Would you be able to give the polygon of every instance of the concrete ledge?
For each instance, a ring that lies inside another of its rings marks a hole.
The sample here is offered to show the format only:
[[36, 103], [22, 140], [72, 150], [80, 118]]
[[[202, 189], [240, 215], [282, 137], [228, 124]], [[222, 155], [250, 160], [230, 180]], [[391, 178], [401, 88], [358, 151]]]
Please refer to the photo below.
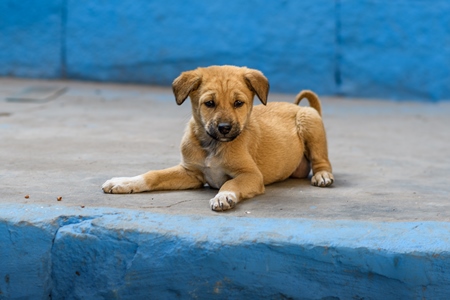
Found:
[[450, 292], [450, 224], [442, 222], [371, 222], [260, 218], [177, 216], [130, 210], [102, 208], [74, 208], [54, 206], [3, 204], [0, 213], [0, 255], [2, 262], [0, 288], [0, 299], [22, 298], [45, 299], [80, 299], [118, 298], [122, 299], [177, 298], [225, 299], [229, 298], [361, 299], [445, 299]]

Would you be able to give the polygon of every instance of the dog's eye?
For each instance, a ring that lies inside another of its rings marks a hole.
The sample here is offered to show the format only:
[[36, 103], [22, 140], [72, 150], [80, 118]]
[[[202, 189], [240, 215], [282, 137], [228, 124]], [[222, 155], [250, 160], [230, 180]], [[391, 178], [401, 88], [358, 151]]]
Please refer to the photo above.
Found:
[[236, 100], [234, 103], [234, 107], [237, 108], [242, 107], [244, 104], [245, 103], [239, 100]]
[[215, 102], [212, 100], [208, 101], [204, 103], [208, 108], [214, 108], [215, 106]]

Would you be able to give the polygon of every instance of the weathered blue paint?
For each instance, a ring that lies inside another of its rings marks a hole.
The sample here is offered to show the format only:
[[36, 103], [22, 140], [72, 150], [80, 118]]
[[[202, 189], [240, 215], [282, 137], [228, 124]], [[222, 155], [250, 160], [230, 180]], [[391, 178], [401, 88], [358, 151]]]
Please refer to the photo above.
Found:
[[340, 25], [338, 38], [340, 53], [341, 91], [344, 95], [400, 99], [428, 99], [433, 100], [450, 99], [450, 2], [445, 0], [433, 1], [433, 6], [427, 1], [410, 1], [406, 0], [394, 1], [366, 1], [339, 1], [339, 21]]
[[324, 93], [333, 93], [335, 89], [334, 74], [334, 2], [325, 0], [315, 1], [283, 1], [269, 2], [256, 0], [246, 1], [219, 0], [210, 2], [200, 1], [129, 1], [115, 0], [106, 2], [90, 1], [69, 1], [67, 31], [67, 65], [68, 75], [73, 78], [154, 83], [166, 85], [171, 83], [181, 72], [201, 66], [228, 64], [246, 66], [262, 70], [268, 76], [274, 90], [296, 92], [301, 89], [309, 87]]
[[0, 2], [0, 76], [32, 77], [57, 78], [61, 76], [61, 57], [62, 29], [61, 15], [64, 7], [64, 0], [46, 0], [42, 1], [24, 0], [5, 0]]
[[192, 298], [211, 299], [234, 298], [244, 299], [269, 298], [321, 299], [333, 297], [343, 299], [443, 299], [449, 296], [450, 288], [450, 224], [435, 222], [408, 222], [390, 223], [289, 219], [263, 219], [220, 216], [210, 217], [163, 215], [145, 212], [100, 208], [94, 209], [10, 204], [4, 206], [0, 212], [0, 299], [26, 297], [39, 299], [80, 299], [107, 299]]
[[182, 71], [215, 64], [243, 65], [262, 70], [269, 78], [273, 91], [295, 93], [304, 88], [312, 89], [321, 94], [341, 94], [347, 96], [434, 100], [450, 99], [450, 3], [446, 0], [435, 0], [431, 6], [428, 1], [390, 1], [295, 0], [273, 1], [251, 0], [184, 1], [128, 0], [95, 1], [79, 0], [43, 0], [38, 2], [27, 0], [7, 0], [0, 2], [0, 75], [55, 78], [62, 77], [105, 81], [134, 82], [167, 85]]

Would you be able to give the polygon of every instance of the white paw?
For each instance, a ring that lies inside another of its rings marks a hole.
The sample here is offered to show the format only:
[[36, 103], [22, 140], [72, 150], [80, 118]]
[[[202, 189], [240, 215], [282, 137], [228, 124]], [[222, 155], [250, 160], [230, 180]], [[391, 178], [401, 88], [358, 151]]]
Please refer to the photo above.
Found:
[[315, 186], [324, 187], [330, 186], [334, 181], [334, 178], [332, 174], [326, 171], [321, 171], [314, 174], [311, 179], [311, 184]]
[[223, 192], [219, 192], [215, 197], [210, 200], [210, 205], [212, 210], [217, 211], [223, 211], [228, 210], [234, 207], [238, 201], [238, 200], [235, 193], [233, 192], [229, 192], [225, 191]]
[[129, 177], [116, 177], [109, 180], [105, 182], [102, 186], [102, 190], [106, 193], [116, 194], [133, 193], [137, 193], [142, 192], [147, 190], [147, 186], [143, 177], [140, 174], [139, 176]]

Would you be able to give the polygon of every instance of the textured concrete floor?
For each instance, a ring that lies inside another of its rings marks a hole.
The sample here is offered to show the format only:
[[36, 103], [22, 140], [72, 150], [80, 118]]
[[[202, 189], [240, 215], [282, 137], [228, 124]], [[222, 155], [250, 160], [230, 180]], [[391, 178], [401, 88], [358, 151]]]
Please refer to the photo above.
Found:
[[[151, 169], [159, 169], [177, 164], [180, 160], [179, 143], [190, 114], [190, 106], [187, 102], [179, 108], [175, 103], [170, 88], [54, 81], [50, 82], [0, 78], [0, 203], [56, 205], [75, 207], [104, 207], [123, 208], [162, 213], [213, 216], [219, 214], [210, 210], [208, 201], [217, 191], [207, 188], [198, 190], [120, 195], [103, 194], [101, 184], [110, 177], [138, 175]], [[450, 123], [450, 103], [395, 102], [322, 97], [324, 121], [327, 131], [330, 157], [336, 181], [332, 188], [319, 188], [311, 186], [308, 180], [290, 180], [268, 186], [265, 194], [243, 202], [236, 209], [222, 214], [250, 218], [293, 218], [390, 221], [450, 221]], [[39, 103], [8, 102], [5, 98], [27, 87], [44, 85], [68, 87], [67, 91], [56, 99]], [[269, 101], [293, 101], [293, 95], [269, 94]]]
[[[149, 170], [168, 167], [179, 163], [179, 143], [190, 114], [190, 104], [177, 107], [169, 88], [161, 88], [123, 85], [0, 79], [0, 283], [0, 299], [146, 299], [150, 298], [215, 299], [445, 299], [449, 293], [450, 277], [447, 271], [450, 267], [450, 203], [449, 196], [450, 160], [448, 153], [450, 142], [450, 102], [438, 104], [323, 98], [324, 120], [328, 135], [330, 156], [336, 181], [331, 188], [312, 187], [308, 180], [289, 180], [268, 186], [265, 194], [243, 202], [230, 212], [217, 213], [210, 210], [208, 201], [217, 191], [207, 188], [198, 190], [119, 195], [104, 194], [100, 188], [104, 181], [115, 176], [133, 176]], [[48, 102], [7, 102], [6, 98], [29, 86], [67, 86], [66, 93]], [[293, 95], [270, 95], [269, 101], [293, 101]]]

